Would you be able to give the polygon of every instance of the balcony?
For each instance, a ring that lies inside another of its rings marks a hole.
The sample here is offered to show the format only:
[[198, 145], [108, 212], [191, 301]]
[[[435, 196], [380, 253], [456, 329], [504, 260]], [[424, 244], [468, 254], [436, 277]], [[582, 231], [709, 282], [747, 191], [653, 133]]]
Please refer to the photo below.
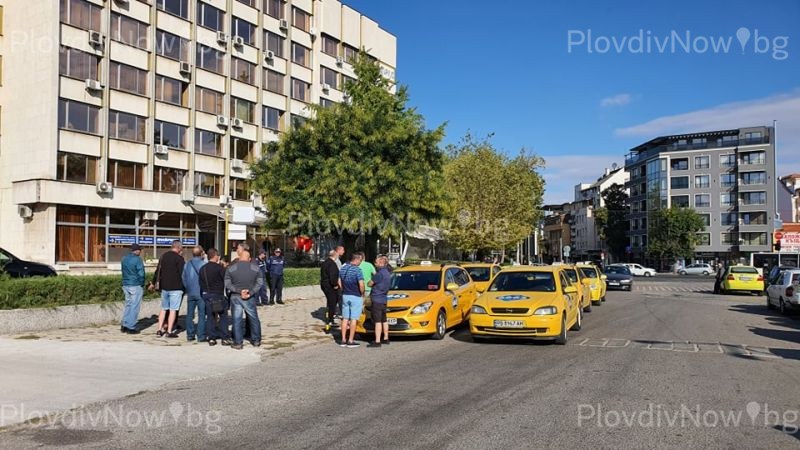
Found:
[[744, 139], [728, 140], [724, 141], [722, 140], [709, 141], [694, 143], [676, 143], [665, 144], [653, 147], [640, 152], [632, 152], [625, 156], [625, 165], [627, 166], [649, 158], [663, 152], [708, 149], [735, 147], [747, 145], [751, 145], [770, 144], [770, 136], [763, 136], [761, 137]]

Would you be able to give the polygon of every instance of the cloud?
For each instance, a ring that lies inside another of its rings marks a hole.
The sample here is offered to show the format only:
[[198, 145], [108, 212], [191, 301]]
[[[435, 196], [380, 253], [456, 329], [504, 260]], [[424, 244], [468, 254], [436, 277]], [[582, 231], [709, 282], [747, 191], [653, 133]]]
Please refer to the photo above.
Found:
[[610, 107], [623, 106], [628, 104], [633, 100], [631, 94], [624, 93], [609, 97], [603, 98], [599, 104], [603, 107]]
[[602, 175], [605, 168], [610, 168], [614, 162], [622, 166], [622, 156], [613, 154], [601, 155], [595, 154], [575, 154], [559, 156], [544, 156], [546, 163], [542, 175], [546, 183], [544, 200], [546, 204], [557, 204], [574, 201], [574, 186], [580, 183], [591, 183], [595, 181]]

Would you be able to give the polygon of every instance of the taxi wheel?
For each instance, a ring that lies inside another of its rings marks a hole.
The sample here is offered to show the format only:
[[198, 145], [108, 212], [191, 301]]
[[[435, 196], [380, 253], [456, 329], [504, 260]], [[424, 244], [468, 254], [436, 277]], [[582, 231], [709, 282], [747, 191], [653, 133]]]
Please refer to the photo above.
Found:
[[770, 310], [774, 309], [774, 305], [772, 304], [768, 295], [767, 296], [766, 301], [766, 305], [769, 310]]
[[582, 319], [583, 311], [580, 309], [578, 309], [578, 312], [575, 324], [574, 323], [570, 330], [573, 331], [580, 331], [582, 327]]
[[591, 312], [592, 310], [592, 304], [595, 302], [590, 301], [588, 305], [582, 309], [586, 312]]
[[601, 298], [601, 302], [605, 302], [606, 301], [606, 297], [604, 296]]
[[444, 338], [446, 334], [446, 315], [444, 311], [439, 311], [436, 322], [436, 331], [433, 336], [433, 339], [440, 340]]
[[555, 344], [560, 345], [565, 345], [567, 342], [567, 328], [566, 315], [562, 315], [561, 331], [559, 336], [555, 339]]

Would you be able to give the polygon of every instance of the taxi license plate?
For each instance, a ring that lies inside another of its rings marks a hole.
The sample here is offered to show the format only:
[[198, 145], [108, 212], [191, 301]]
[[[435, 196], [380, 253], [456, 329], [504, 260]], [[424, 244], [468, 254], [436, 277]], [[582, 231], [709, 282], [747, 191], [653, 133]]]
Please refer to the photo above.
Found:
[[387, 323], [390, 325], [396, 325], [397, 323], [397, 318], [387, 318]]
[[524, 328], [524, 321], [520, 320], [494, 320], [494, 328]]
[[752, 279], [752, 277], [748, 276], [740, 276], [740, 281], [751, 281]]

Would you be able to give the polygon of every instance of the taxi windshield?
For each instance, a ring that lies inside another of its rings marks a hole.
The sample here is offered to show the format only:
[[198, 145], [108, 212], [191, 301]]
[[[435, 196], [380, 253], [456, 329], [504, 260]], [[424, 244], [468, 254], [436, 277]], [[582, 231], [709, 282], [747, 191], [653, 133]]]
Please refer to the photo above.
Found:
[[568, 277], [573, 283], [577, 283], [578, 282], [578, 278], [576, 270], [572, 269], [566, 269], [565, 272]]
[[390, 290], [430, 291], [434, 291], [439, 289], [441, 275], [439, 271], [403, 271], [392, 273]]
[[597, 272], [594, 268], [586, 267], [581, 267], [579, 270], [582, 272], [585, 278], [596, 278], [598, 277]]
[[482, 282], [489, 281], [491, 277], [491, 273], [490, 268], [486, 267], [471, 267], [466, 269], [467, 270], [472, 280], [478, 282]]
[[488, 291], [526, 291], [549, 292], [555, 292], [555, 281], [552, 272], [502, 272], [497, 275]]

